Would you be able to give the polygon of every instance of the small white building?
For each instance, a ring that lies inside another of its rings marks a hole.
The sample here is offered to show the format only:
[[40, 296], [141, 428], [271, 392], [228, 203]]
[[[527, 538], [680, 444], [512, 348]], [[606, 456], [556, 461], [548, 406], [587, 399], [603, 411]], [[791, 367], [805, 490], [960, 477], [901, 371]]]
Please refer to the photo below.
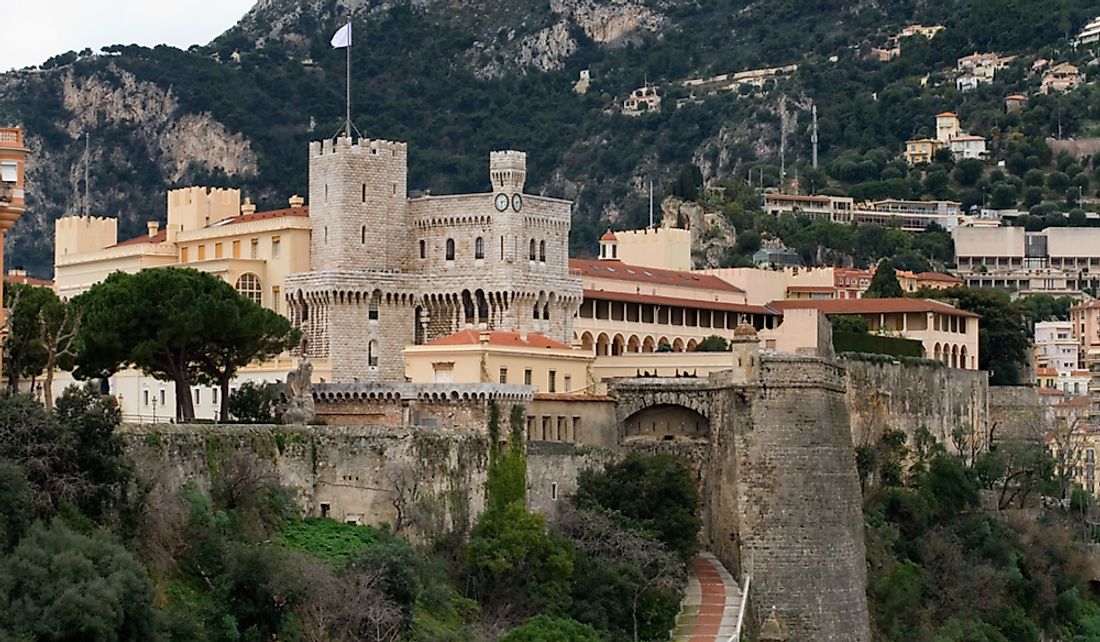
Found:
[[953, 138], [948, 141], [948, 147], [951, 151], [955, 159], [984, 159], [987, 151], [986, 146], [986, 140], [984, 137], [967, 134], [963, 134]]
[[1079, 369], [1079, 347], [1073, 333], [1072, 323], [1068, 321], [1049, 321], [1035, 323], [1034, 339], [1035, 365], [1037, 369], [1051, 368], [1058, 372], [1070, 372]]
[[661, 103], [661, 99], [656, 86], [647, 85], [633, 91], [623, 104], [623, 113], [629, 115], [639, 115], [648, 111], [655, 111], [660, 109]]

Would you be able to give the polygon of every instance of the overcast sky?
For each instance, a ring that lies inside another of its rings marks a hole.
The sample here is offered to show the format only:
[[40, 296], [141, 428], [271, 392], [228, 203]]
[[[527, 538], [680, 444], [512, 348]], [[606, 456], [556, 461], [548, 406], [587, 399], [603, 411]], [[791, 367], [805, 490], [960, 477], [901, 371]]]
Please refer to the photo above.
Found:
[[0, 71], [40, 64], [50, 57], [70, 50], [79, 51], [86, 47], [95, 51], [109, 44], [136, 44], [146, 46], [167, 44], [184, 49], [193, 44], [205, 44], [235, 24], [253, 4], [254, 0], [0, 0], [3, 5], [3, 34], [0, 38]]

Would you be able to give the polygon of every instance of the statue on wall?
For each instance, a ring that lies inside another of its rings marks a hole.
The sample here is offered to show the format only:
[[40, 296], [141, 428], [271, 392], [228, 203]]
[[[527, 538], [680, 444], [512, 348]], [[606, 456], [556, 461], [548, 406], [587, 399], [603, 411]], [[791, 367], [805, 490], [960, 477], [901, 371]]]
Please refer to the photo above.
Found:
[[284, 387], [285, 405], [282, 417], [284, 424], [303, 425], [314, 420], [316, 413], [311, 388], [312, 364], [304, 357], [298, 367], [288, 373]]

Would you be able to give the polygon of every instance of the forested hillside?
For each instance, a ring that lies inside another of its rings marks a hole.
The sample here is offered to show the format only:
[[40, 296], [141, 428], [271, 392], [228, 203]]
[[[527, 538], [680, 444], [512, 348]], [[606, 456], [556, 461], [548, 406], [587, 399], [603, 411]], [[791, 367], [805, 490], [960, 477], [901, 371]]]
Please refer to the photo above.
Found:
[[[291, 193], [306, 193], [306, 143], [337, 132], [343, 115], [344, 52], [330, 49], [328, 39], [350, 10], [355, 21], [353, 118], [364, 135], [410, 141], [410, 188], [438, 193], [486, 189], [486, 154], [493, 148], [519, 148], [529, 152], [529, 189], [575, 199], [574, 253], [592, 253], [596, 234], [609, 224], [630, 225], [646, 216], [645, 185], [652, 179], [660, 191], [686, 163], [698, 166], [705, 179], [744, 177], [750, 167], [762, 166], [765, 184], [777, 182], [781, 119], [787, 123], [787, 174], [803, 176], [802, 187], [841, 189], [898, 178], [881, 162], [865, 165], [868, 153], [894, 157], [907, 137], [929, 132], [935, 112], [954, 109], [970, 132], [989, 137], [994, 154], [1007, 155], [1011, 132], [1030, 139], [1094, 133], [1100, 122], [1100, 99], [1090, 86], [1061, 96], [1036, 96], [1022, 114], [1004, 115], [1005, 93], [1033, 90], [1038, 81], [1026, 68], [1036, 56], [1073, 60], [1088, 73], [1093, 54], [1069, 48], [1068, 40], [1098, 9], [1086, 0], [820, 2], [721, 0], [555, 0], [538, 6], [506, 0], [473, 0], [465, 3], [265, 0], [213, 42], [186, 50], [129, 46], [62, 54], [35, 68], [0, 75], [0, 121], [25, 126], [34, 153], [29, 168], [30, 210], [9, 238], [12, 261], [43, 275], [50, 273], [53, 219], [82, 208], [84, 134], [90, 135], [90, 212], [120, 217], [122, 234], [138, 233], [148, 217], [163, 216], [165, 188], [196, 183], [239, 186], [262, 207], [279, 207]], [[756, 89], [690, 96], [683, 80], [765, 66], [799, 64], [798, 71]], [[948, 74], [958, 56], [988, 50], [1021, 56], [992, 83], [960, 95]], [[905, 38], [900, 56], [886, 63], [865, 59], [866, 52], [914, 21], [947, 27], [932, 40]], [[631, 118], [620, 113], [623, 98], [646, 81], [657, 84], [665, 99], [660, 110]], [[809, 170], [809, 107], [818, 104], [822, 171]], [[588, 93], [575, 93], [573, 86], [583, 68], [593, 75]], [[867, 194], [891, 193], [890, 188], [863, 186]]]

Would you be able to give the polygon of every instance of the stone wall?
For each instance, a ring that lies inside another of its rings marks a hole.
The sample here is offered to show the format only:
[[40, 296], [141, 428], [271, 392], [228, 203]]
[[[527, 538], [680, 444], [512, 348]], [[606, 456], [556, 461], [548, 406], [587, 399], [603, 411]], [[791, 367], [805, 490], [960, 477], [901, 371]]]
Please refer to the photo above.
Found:
[[989, 429], [993, 434], [994, 440], [1015, 439], [1040, 440], [1051, 423], [1053, 416], [1052, 409], [1041, 402], [1036, 386], [1028, 385], [1020, 386], [994, 386], [990, 388], [989, 409]]
[[927, 428], [941, 444], [953, 450], [952, 431], [961, 427], [979, 448], [985, 446], [990, 398], [990, 391], [986, 372], [904, 363], [880, 363], [868, 361], [846, 359], [842, 362], [846, 370], [846, 401], [850, 417], [852, 437], [855, 445], [876, 443], [886, 430], [901, 430], [908, 435], [910, 443], [921, 428]]
[[125, 425], [120, 431], [141, 475], [173, 492], [191, 481], [201, 488], [208, 488], [213, 475], [242, 456], [258, 470], [275, 473], [282, 484], [294, 490], [305, 515], [376, 525], [386, 522], [414, 542], [428, 542], [453, 528], [465, 531], [484, 507], [484, 486], [488, 456], [488, 441], [483, 433], [442, 429], [367, 427], [157, 424], [153, 425]]

